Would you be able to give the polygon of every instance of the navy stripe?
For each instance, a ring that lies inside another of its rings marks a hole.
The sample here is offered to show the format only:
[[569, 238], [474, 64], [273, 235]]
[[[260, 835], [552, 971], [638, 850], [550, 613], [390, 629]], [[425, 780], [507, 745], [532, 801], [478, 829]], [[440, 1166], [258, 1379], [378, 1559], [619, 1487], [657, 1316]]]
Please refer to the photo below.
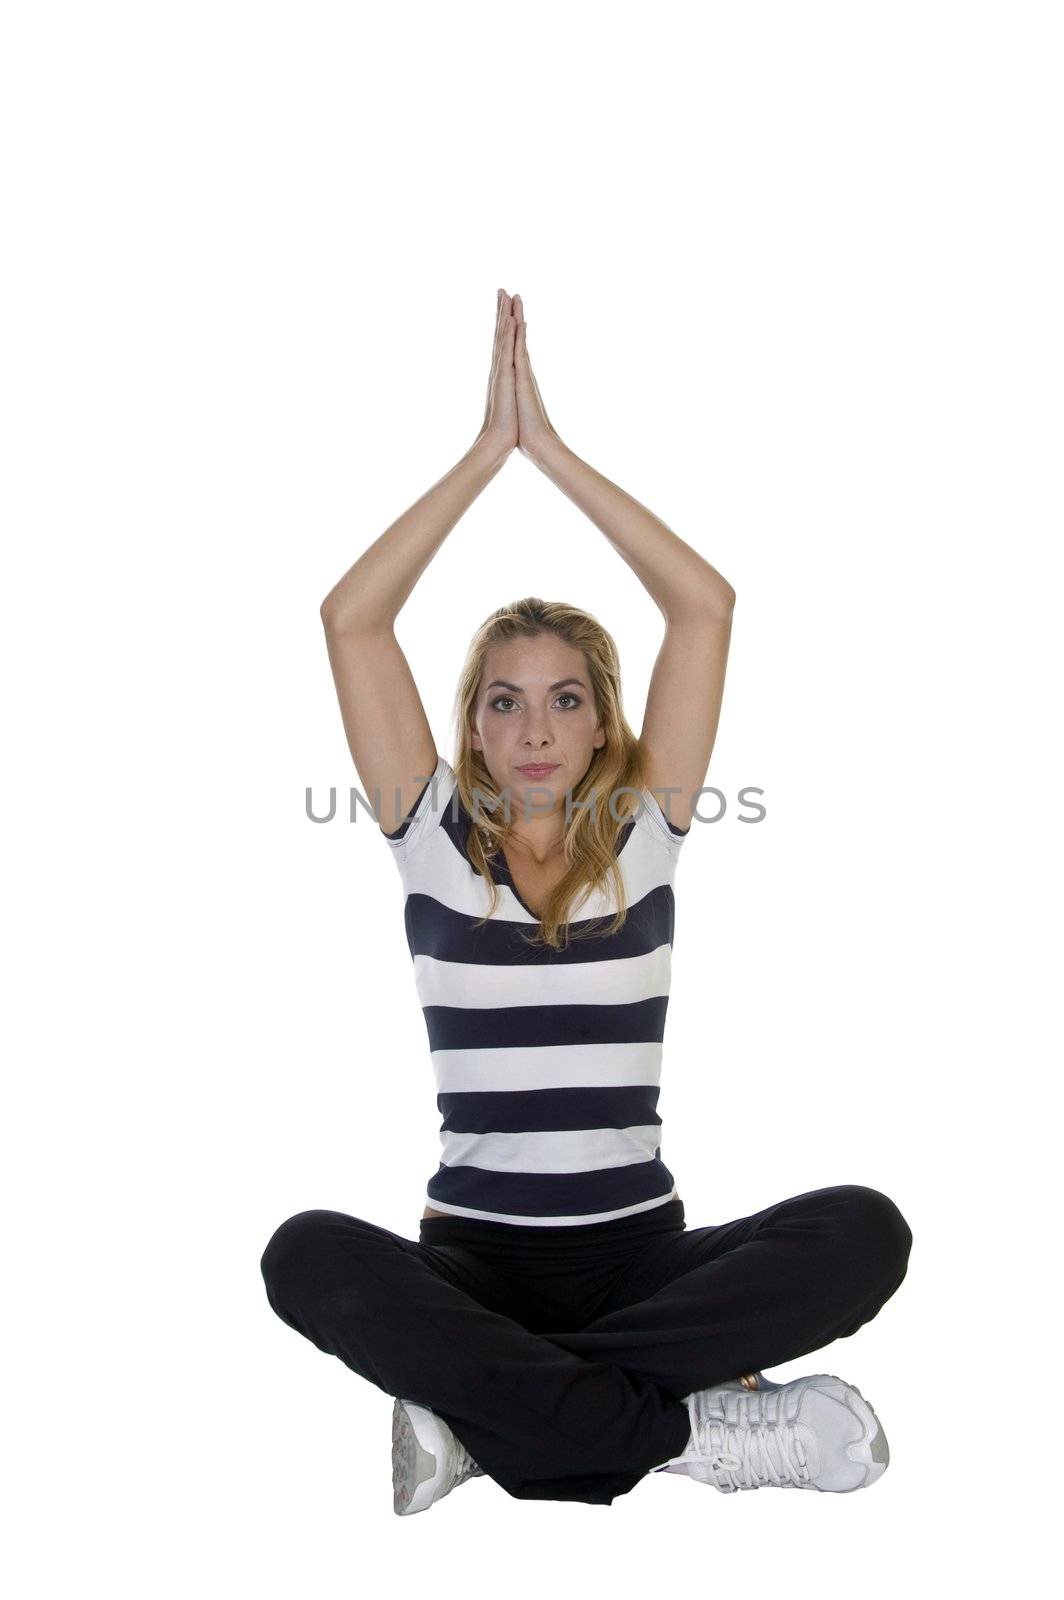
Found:
[[550, 1005], [474, 1008], [423, 1006], [431, 1051], [492, 1048], [651, 1042], [662, 1044], [669, 996], [660, 996], [628, 1004]]
[[[629, 908], [624, 926], [607, 941], [609, 955], [604, 957], [604, 940], [596, 936], [581, 937], [560, 951], [527, 942], [535, 925], [495, 919], [477, 928], [477, 917], [456, 911], [426, 893], [411, 893], [406, 896], [405, 921], [407, 940], [412, 956], [423, 955], [450, 962], [505, 966], [522, 965], [568, 965], [644, 955], [649, 949], [674, 942], [675, 902], [671, 883], [657, 886]], [[576, 931], [599, 919], [576, 919], [570, 926]], [[601, 919], [604, 928], [611, 919]]]
[[662, 1123], [656, 1108], [660, 1089], [654, 1084], [615, 1087], [553, 1088], [540, 1090], [444, 1092], [437, 1095], [437, 1105], [443, 1116], [441, 1131], [482, 1134], [639, 1127]]
[[469, 1166], [446, 1166], [441, 1163], [426, 1187], [428, 1200], [502, 1214], [540, 1217], [582, 1215], [616, 1210], [669, 1195], [676, 1185], [672, 1175], [659, 1158], [588, 1173], [566, 1174], [503, 1173]]

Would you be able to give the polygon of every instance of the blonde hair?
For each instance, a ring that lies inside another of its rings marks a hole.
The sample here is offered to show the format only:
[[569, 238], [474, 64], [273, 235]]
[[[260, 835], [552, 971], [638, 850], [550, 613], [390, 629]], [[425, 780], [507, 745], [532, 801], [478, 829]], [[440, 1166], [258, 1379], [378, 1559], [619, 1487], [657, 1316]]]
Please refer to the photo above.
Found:
[[[454, 769], [461, 803], [473, 819], [466, 850], [472, 863], [491, 886], [490, 911], [476, 925], [482, 927], [499, 906], [498, 882], [491, 874], [490, 862], [513, 832], [499, 790], [480, 753], [471, 746], [475, 707], [489, 648], [520, 638], [529, 639], [551, 633], [582, 652], [588, 672], [597, 715], [606, 736], [603, 747], [594, 751], [587, 771], [572, 792], [572, 815], [565, 828], [564, 857], [568, 869], [548, 897], [537, 932], [527, 942], [561, 950], [569, 944], [571, 911], [610, 880], [619, 909], [607, 928], [592, 927], [574, 937], [609, 936], [622, 926], [628, 913], [615, 846], [620, 832], [640, 805], [645, 776], [643, 752], [623, 713], [619, 661], [613, 638], [592, 615], [571, 605], [529, 597], [502, 607], [490, 615], [473, 636], [459, 680], [455, 703], [457, 735]], [[626, 791], [617, 795], [611, 816], [610, 797], [618, 790]]]

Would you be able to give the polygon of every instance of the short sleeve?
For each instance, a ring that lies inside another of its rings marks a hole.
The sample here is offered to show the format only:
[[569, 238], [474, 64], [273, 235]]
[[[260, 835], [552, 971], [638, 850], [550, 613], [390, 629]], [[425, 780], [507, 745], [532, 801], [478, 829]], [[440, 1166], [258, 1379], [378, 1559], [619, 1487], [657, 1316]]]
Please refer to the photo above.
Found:
[[396, 831], [389, 834], [380, 829], [382, 836], [396, 860], [402, 861], [438, 828], [442, 818], [446, 813], [457, 784], [456, 775], [447, 761], [440, 755], [435, 771], [422, 789], [413, 806]]
[[650, 789], [644, 788], [642, 792], [642, 804], [639, 814], [639, 819], [643, 825], [673, 856], [677, 855], [690, 832], [690, 827], [682, 830], [668, 818], [658, 800]]

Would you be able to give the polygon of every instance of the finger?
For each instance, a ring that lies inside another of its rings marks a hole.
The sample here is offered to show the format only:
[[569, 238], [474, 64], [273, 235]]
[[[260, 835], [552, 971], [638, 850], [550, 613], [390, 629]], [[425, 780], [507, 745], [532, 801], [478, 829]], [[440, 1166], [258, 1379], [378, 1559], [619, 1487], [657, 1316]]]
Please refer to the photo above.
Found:
[[497, 363], [502, 331], [502, 313], [501, 290], [497, 299], [496, 325], [493, 336], [492, 359], [492, 371]]
[[505, 296], [500, 302], [498, 319], [493, 352], [493, 370], [512, 360], [512, 344], [508, 344], [513, 318], [505, 308]]
[[496, 348], [496, 354], [493, 366], [493, 383], [512, 376], [514, 369], [514, 335], [515, 323], [512, 316], [508, 316], [502, 326]]

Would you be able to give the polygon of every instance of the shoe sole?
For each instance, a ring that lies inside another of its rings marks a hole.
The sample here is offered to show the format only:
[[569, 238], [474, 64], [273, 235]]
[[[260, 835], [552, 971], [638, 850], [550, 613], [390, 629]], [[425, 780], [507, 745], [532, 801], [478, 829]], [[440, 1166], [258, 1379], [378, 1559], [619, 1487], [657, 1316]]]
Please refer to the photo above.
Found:
[[408, 1515], [427, 1509], [433, 1502], [440, 1479], [440, 1464], [442, 1453], [437, 1430], [433, 1426], [431, 1415], [422, 1407], [406, 1404], [396, 1397], [393, 1407], [392, 1432], [392, 1461], [393, 1509], [397, 1515]]

